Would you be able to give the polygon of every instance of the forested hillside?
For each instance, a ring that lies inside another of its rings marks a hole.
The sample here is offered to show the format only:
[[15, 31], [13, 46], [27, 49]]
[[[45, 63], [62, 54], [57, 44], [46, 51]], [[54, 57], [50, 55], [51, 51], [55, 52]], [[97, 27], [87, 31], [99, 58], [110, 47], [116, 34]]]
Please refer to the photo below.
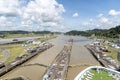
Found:
[[64, 33], [67, 35], [79, 35], [86, 36], [90, 36], [94, 34], [96, 36], [102, 36], [112, 38], [119, 38], [120, 36], [120, 25], [113, 28], [109, 29], [97, 29], [86, 31], [78, 31], [74, 30]]

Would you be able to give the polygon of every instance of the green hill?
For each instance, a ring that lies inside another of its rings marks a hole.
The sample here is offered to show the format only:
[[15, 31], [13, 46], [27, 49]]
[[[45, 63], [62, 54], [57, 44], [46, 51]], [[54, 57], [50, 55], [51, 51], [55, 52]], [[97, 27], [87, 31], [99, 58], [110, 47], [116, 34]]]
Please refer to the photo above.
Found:
[[67, 35], [78, 35], [87, 36], [91, 36], [93, 34], [96, 36], [101, 36], [111, 38], [119, 38], [120, 36], [120, 25], [113, 28], [107, 29], [96, 29], [85, 31], [78, 31], [74, 30], [64, 33]]

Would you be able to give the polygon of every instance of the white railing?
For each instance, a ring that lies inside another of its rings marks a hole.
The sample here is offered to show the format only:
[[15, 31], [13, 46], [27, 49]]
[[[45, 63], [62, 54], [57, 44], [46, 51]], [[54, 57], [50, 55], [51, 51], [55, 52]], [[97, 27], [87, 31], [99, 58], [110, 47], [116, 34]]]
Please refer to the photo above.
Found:
[[82, 80], [83, 77], [84, 79], [84, 75], [86, 75], [90, 70], [97, 69], [102, 69], [113, 74], [115, 74], [120, 75], [120, 72], [113, 70], [112, 69], [99, 66], [93, 66], [89, 67], [84, 70], [77, 75], [74, 80]]

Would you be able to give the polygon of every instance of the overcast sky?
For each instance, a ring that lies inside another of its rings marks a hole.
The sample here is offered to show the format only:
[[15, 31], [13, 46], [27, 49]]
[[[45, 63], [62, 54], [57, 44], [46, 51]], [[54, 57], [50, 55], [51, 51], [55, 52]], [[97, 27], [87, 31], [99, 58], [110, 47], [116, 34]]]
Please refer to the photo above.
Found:
[[120, 8], [119, 3], [120, 5], [120, 0], [0, 0], [0, 31], [3, 30], [17, 30], [36, 31], [48, 30], [53, 31], [59, 31], [63, 32], [71, 30], [85, 30], [97, 28], [103, 29], [107, 29], [113, 27], [120, 24]]

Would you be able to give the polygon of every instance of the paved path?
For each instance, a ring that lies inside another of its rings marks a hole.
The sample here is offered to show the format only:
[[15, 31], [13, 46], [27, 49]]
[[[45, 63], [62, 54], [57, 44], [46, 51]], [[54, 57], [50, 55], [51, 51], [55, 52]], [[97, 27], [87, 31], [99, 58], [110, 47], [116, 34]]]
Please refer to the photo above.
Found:
[[17, 42], [17, 41], [13, 41], [13, 39], [17, 39], [19, 41], [22, 41], [35, 39], [39, 38], [41, 37], [23, 37], [21, 38], [16, 38], [4, 39], [0, 39], [0, 44], [4, 44], [9, 43]]

